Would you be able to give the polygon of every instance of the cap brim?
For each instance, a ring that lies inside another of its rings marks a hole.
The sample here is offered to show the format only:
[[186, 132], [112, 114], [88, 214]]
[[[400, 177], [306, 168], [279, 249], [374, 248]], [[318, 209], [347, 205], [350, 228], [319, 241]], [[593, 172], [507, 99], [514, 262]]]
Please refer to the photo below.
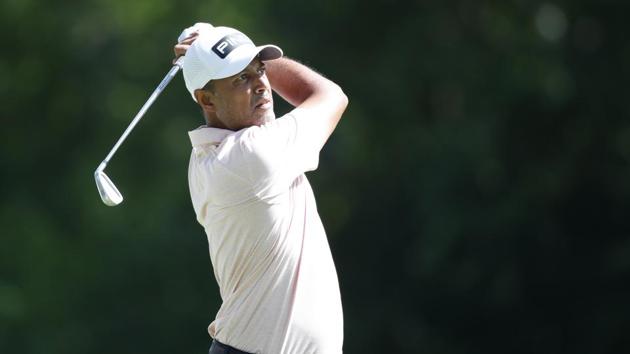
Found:
[[257, 55], [263, 61], [276, 59], [282, 57], [283, 53], [281, 49], [274, 45], [262, 45], [264, 46], [238, 48], [230, 54], [233, 56], [232, 63], [215, 76], [214, 80], [226, 78], [237, 74], [246, 68]]
[[283, 52], [282, 49], [274, 45], [262, 45], [264, 46], [260, 46], [256, 47], [261, 60], [264, 61], [277, 59], [283, 56]]

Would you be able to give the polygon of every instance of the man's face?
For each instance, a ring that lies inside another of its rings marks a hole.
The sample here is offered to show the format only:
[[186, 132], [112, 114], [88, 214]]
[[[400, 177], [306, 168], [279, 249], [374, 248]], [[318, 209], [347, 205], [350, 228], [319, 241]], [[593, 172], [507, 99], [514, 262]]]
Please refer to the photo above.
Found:
[[273, 108], [273, 101], [271, 88], [265, 72], [265, 66], [263, 62], [256, 58], [241, 72], [233, 76], [212, 82], [212, 88], [207, 94], [216, 118], [215, 126], [236, 131], [254, 125], [258, 126], [275, 119]]

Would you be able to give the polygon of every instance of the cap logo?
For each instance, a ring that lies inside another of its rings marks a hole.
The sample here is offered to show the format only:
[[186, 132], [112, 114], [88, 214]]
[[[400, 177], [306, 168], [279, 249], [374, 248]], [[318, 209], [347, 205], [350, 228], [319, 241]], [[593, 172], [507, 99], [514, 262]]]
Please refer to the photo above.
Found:
[[228, 55], [236, 48], [244, 44], [250, 43], [250, 41], [244, 34], [240, 33], [234, 33], [225, 36], [221, 39], [212, 47], [212, 51], [216, 54], [222, 59], [223, 59]]

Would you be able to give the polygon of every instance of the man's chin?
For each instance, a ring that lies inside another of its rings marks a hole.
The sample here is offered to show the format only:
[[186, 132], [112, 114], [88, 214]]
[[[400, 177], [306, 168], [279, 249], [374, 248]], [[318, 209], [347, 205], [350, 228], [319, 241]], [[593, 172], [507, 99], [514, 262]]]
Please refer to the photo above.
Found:
[[259, 125], [258, 126], [274, 121], [276, 117], [274, 111], [271, 109], [266, 111], [256, 119], [256, 121], [255, 125]]

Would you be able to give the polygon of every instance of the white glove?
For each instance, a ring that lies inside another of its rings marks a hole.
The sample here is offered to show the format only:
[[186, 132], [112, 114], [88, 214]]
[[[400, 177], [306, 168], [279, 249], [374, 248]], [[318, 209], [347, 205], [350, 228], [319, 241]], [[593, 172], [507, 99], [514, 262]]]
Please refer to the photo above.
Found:
[[194, 33], [201, 33], [205, 31], [208, 31], [215, 27], [208, 23], [196, 23], [196, 24], [192, 26], [187, 28], [182, 32], [178, 38], [178, 43], [180, 43], [185, 39], [192, 35]]

